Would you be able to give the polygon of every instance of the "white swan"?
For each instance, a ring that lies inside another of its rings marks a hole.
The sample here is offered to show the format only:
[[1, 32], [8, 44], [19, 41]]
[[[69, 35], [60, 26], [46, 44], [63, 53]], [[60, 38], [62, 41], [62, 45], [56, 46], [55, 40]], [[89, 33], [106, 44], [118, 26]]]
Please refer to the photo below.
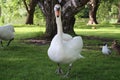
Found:
[[1, 26], [0, 29], [0, 42], [2, 47], [3, 47], [2, 40], [9, 40], [9, 42], [7, 44], [8, 47], [9, 45], [10, 44], [13, 39], [14, 41], [14, 33], [15, 31], [13, 25], [4, 25], [6, 26]]
[[70, 66], [68, 71], [65, 76], [67, 76], [69, 73], [69, 69], [70, 71], [73, 62], [80, 58], [83, 58], [82, 54], [81, 56], [80, 53], [82, 51], [83, 43], [82, 38], [80, 36], [74, 37], [71, 36], [71, 35], [63, 33], [61, 18], [61, 6], [58, 4], [56, 4], [54, 8], [56, 20], [57, 28], [57, 33], [52, 40], [50, 46], [48, 50], [48, 55], [50, 59], [58, 64], [58, 69], [55, 71], [60, 74], [63, 73], [61, 67], [60, 69], [60, 64], [69, 64], [69, 66]]
[[106, 55], [107, 55], [111, 54], [111, 50], [108, 48], [107, 43], [105, 43], [102, 48], [102, 53]]

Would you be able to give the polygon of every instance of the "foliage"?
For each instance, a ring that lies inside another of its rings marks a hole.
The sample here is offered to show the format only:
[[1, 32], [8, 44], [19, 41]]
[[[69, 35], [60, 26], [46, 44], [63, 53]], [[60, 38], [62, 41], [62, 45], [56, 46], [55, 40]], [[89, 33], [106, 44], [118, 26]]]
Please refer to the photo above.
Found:
[[110, 20], [108, 19], [109, 17], [110, 6], [111, 5], [107, 3], [109, 2], [102, 2], [99, 7], [98, 11], [97, 12], [97, 16], [100, 20], [101, 18], [101, 22], [102, 21], [106, 20], [105, 21]]
[[109, 1], [104, 1], [106, 2], [101, 2], [99, 8], [97, 12], [97, 17], [100, 23], [101, 21], [101, 23], [108, 22], [108, 24], [111, 20], [116, 19], [117, 19], [118, 11], [116, 6]]
[[40, 24], [41, 22], [45, 22], [45, 17], [39, 7], [37, 6], [35, 11], [34, 18], [34, 23], [36, 24]]
[[79, 18], [88, 18], [89, 16], [89, 10], [87, 6], [87, 4], [82, 10], [81, 9], [79, 13], [77, 13], [76, 17]]
[[1, 13], [2, 11], [1, 17], [1, 21], [4, 23], [9, 23], [12, 19], [14, 16], [19, 16], [19, 11], [17, 10], [21, 8], [21, 6], [17, 6], [21, 4], [22, 3], [18, 0], [2, 0], [0, 6], [1, 4]]
[[[24, 24], [26, 19], [27, 14], [26, 11], [25, 7], [22, 1], [23, 0], [0, 0], [0, 5], [2, 12], [2, 13], [0, 17], [0, 24], [6, 24], [11, 23], [15, 24], [13, 23], [18, 24]], [[101, 0], [101, 2], [99, 8], [97, 12], [97, 16], [98, 22], [102, 23], [107, 22], [113, 22], [117, 21], [117, 17], [118, 13], [117, 7], [116, 5], [118, 4], [119, 0]], [[44, 22], [45, 23], [44, 15], [42, 13], [38, 6], [37, 5], [34, 16], [34, 20], [35, 24], [40, 24], [40, 22]], [[85, 8], [82, 9], [76, 16], [76, 18], [88, 18], [88, 8], [86, 5]], [[30, 0], [26, 0], [27, 2], [28, 4]]]
[[[7, 24], [8, 23], [23, 24], [25, 23], [25, 19], [27, 15], [25, 7], [23, 4], [22, 0], [1, 0], [0, 4], [1, 6], [1, 11], [2, 13], [0, 19], [0, 23]], [[34, 14], [35, 18], [36, 25], [39, 21], [39, 19], [43, 21], [44, 21], [43, 15], [42, 14], [39, 8], [38, 7], [37, 5], [35, 15]], [[29, 2], [29, 0], [26, 1]], [[24, 22], [21, 22], [22, 21]]]

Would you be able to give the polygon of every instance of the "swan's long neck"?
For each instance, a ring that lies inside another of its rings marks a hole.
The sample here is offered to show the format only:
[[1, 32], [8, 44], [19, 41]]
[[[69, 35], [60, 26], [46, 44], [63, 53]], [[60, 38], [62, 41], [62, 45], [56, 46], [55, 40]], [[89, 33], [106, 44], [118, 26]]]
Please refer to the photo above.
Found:
[[62, 36], [63, 32], [61, 19], [61, 16], [57, 17], [56, 17], [57, 29], [57, 34], [61, 36]]

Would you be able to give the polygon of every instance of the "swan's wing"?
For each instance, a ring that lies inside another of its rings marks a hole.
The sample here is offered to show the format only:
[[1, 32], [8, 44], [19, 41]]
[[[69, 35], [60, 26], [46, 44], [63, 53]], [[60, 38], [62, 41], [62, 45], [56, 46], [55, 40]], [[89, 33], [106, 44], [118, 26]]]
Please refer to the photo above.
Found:
[[76, 38], [75, 36], [72, 40], [74, 41], [72, 41], [73, 43], [73, 47], [77, 49], [82, 49], [83, 45], [83, 42], [82, 37], [78, 36]]
[[75, 58], [85, 58], [79, 53], [82, 51], [83, 45], [83, 41], [81, 37], [79, 36], [75, 36], [77, 37], [74, 37], [70, 40], [69, 41], [65, 41], [64, 45], [65, 49], [64, 47], [66, 53], [70, 55], [68, 56], [71, 56]]
[[72, 37], [72, 36], [68, 34], [63, 33], [63, 40], [67, 41], [73, 38]]
[[83, 41], [81, 37], [79, 36], [75, 37], [72, 38], [72, 39], [68, 41], [64, 41], [65, 46], [68, 47], [70, 48], [68, 49], [81, 50], [83, 46]]

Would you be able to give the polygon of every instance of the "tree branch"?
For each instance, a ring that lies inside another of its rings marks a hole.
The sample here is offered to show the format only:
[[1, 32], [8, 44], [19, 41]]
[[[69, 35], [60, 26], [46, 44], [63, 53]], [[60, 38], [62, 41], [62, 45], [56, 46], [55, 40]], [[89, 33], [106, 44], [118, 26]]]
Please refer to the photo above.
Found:
[[72, 17], [73, 16], [83, 8], [83, 6], [90, 0], [68, 0], [70, 1], [65, 1], [67, 2], [63, 5], [62, 10], [64, 16], [65, 14], [66, 18], [67, 16], [71, 16]]
[[50, 0], [38, 0], [38, 4], [39, 8], [40, 8], [45, 16], [51, 16], [49, 15], [50, 13], [51, 8], [50, 10], [51, 6], [49, 4], [51, 3], [47, 2]]
[[27, 5], [26, 0], [22, 0], [28, 13], [29, 13], [29, 9]]
[[44, 4], [42, 2], [38, 1], [38, 5], [39, 7], [42, 11], [45, 16], [47, 15], [45, 9], [44, 8]]

